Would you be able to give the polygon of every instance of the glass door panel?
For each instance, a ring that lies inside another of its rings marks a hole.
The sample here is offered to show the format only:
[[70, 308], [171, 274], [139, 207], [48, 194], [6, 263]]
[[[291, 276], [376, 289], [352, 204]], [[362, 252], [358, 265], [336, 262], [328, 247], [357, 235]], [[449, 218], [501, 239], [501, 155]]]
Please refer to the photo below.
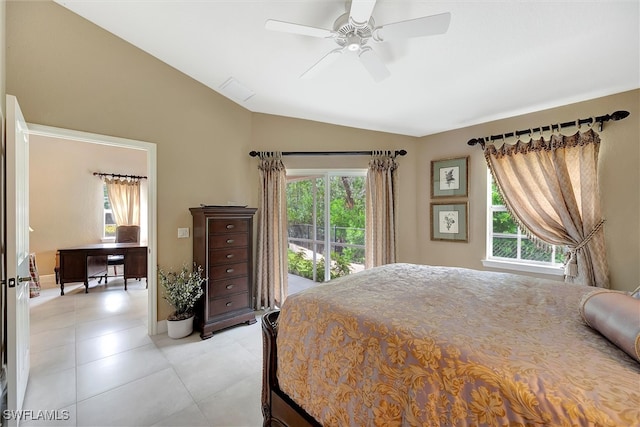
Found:
[[289, 272], [315, 281], [322, 282], [360, 270], [364, 268], [364, 215], [365, 181], [364, 174], [349, 175], [327, 172], [322, 174], [312, 175], [288, 176], [287, 197], [289, 244]]

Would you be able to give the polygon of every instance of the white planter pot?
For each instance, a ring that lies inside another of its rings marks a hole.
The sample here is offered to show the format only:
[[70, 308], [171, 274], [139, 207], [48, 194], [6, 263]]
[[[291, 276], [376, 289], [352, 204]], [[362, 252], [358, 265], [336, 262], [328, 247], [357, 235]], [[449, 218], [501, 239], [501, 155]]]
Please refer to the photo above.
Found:
[[193, 332], [194, 316], [183, 320], [167, 320], [167, 328], [169, 338], [177, 339], [185, 337], [189, 335]]

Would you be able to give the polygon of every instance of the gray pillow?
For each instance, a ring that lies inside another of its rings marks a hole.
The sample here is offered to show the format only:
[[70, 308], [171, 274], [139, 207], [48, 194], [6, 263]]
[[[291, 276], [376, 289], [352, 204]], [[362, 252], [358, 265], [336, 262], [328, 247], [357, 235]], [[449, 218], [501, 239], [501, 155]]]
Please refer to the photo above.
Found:
[[585, 323], [599, 332], [609, 340], [636, 360], [640, 362], [640, 299], [636, 299], [627, 293], [609, 290], [600, 289], [584, 295], [580, 304], [580, 312]]

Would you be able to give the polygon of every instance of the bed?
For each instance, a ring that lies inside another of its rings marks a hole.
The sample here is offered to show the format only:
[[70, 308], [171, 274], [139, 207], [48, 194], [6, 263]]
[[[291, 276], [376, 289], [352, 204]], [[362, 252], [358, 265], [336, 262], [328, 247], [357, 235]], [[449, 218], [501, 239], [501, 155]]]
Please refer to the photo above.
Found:
[[580, 304], [594, 288], [502, 273], [408, 264], [389, 264], [338, 279], [290, 296], [280, 309], [263, 315], [264, 361], [262, 407], [265, 425], [284, 426], [380, 426], [497, 425], [524, 426], [557, 425], [629, 426], [640, 425], [640, 363], [587, 324], [579, 312]]

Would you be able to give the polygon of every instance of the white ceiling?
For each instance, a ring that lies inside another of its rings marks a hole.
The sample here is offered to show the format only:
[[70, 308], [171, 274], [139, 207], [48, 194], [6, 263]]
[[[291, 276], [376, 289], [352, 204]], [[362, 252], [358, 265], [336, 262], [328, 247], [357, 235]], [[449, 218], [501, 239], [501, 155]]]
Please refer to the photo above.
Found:
[[634, 89], [640, 87], [640, 8], [638, 0], [622, 1], [428, 1], [378, 0], [373, 13], [376, 26], [444, 12], [451, 12], [451, 23], [446, 34], [391, 42], [370, 43], [389, 68], [392, 76], [376, 84], [355, 57], [344, 55], [314, 79], [299, 79], [302, 73], [337, 46], [333, 40], [269, 31], [263, 27], [267, 18], [331, 29], [336, 18], [347, 10], [344, 0], [182, 0], [56, 0], [56, 2], [226, 96], [219, 87], [232, 77], [255, 94], [249, 100], [236, 102], [251, 111], [306, 119], [354, 127], [414, 136], [422, 136]]

